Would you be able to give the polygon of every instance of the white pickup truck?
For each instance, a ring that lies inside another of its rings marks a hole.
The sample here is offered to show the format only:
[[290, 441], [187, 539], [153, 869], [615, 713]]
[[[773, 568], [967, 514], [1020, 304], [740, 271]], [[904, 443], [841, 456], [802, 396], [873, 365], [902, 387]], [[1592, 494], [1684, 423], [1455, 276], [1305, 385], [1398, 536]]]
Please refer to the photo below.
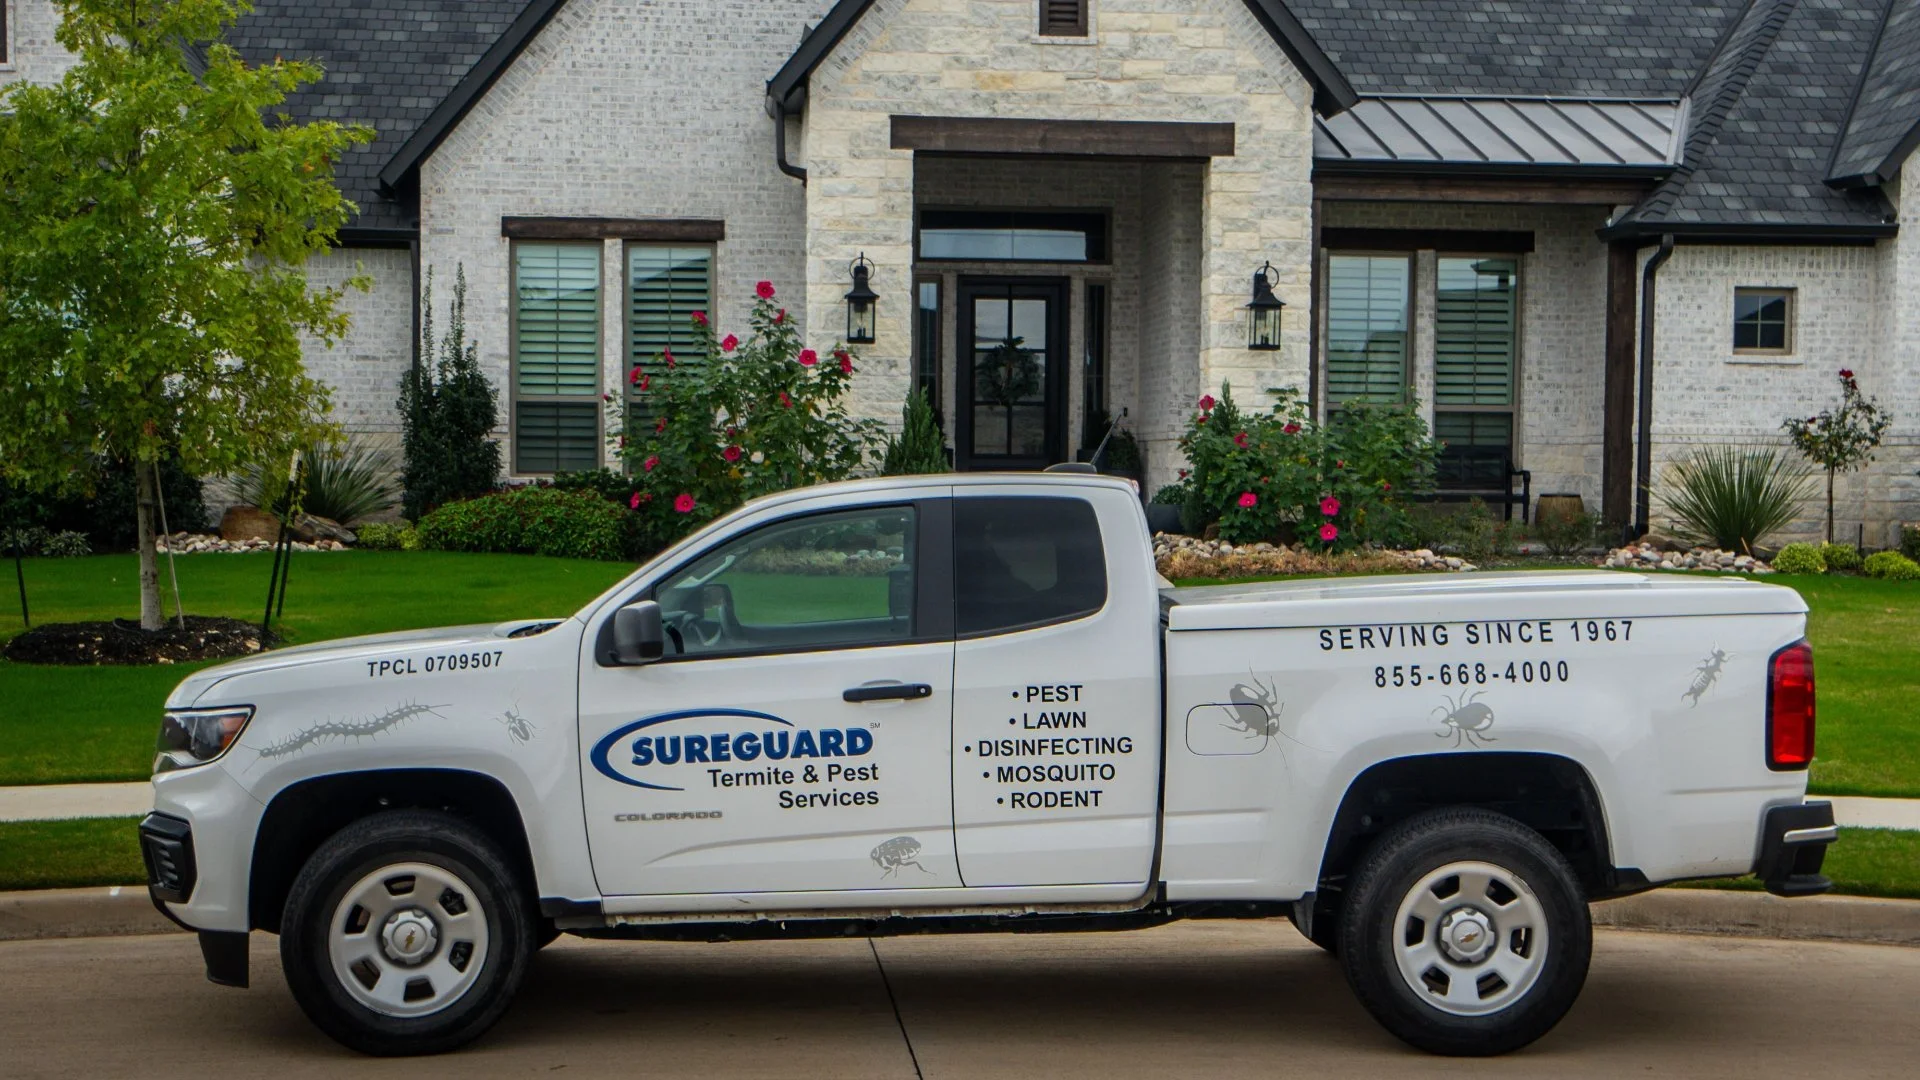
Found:
[[1399, 576], [1177, 589], [1157, 576], [1138, 496], [1126, 483], [1076, 473], [871, 479], [757, 500], [669, 549], [570, 617], [365, 637], [277, 651], [193, 673], [168, 699], [142, 842], [156, 905], [199, 937], [211, 980], [245, 987], [249, 930], [276, 931], [290, 989], [314, 1022], [345, 1045], [380, 1055], [443, 1051], [474, 1039], [506, 1010], [535, 951], [556, 936], [693, 939], [1149, 927], [1180, 918], [1291, 918], [1307, 938], [1338, 955], [1361, 1002], [1397, 1037], [1440, 1054], [1498, 1054], [1540, 1037], [1568, 1010], [1583, 985], [1592, 943], [1587, 902], [1686, 878], [1756, 874], [1783, 896], [1824, 891], [1819, 864], [1835, 833], [1829, 804], [1804, 800], [1814, 721], [1812, 661], [1797, 593], [1748, 581], [1604, 572]]

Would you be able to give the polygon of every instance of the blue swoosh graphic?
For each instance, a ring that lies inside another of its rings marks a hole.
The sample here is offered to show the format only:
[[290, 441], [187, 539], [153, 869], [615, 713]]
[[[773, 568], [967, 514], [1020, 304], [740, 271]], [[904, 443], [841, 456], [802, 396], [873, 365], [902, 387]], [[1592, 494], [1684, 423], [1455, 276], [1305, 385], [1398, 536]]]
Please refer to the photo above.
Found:
[[749, 710], [722, 708], [706, 708], [685, 710], [640, 718], [610, 732], [595, 744], [590, 754], [590, 760], [594, 767], [604, 775], [622, 783], [642, 788], [667, 791], [681, 791], [685, 788], [646, 783], [615, 772], [608, 759], [611, 749], [623, 738], [643, 729], [672, 721], [703, 717], [723, 717], [767, 720], [784, 726], [792, 727], [792, 722], [770, 714]]

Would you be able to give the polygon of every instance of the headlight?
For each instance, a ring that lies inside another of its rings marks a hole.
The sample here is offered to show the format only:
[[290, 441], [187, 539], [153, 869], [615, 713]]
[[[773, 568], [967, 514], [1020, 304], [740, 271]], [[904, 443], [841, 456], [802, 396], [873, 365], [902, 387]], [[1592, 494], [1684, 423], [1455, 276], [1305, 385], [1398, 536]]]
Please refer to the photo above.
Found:
[[170, 710], [164, 713], [154, 766], [155, 773], [208, 763], [220, 756], [236, 739], [254, 713], [253, 705], [214, 708]]

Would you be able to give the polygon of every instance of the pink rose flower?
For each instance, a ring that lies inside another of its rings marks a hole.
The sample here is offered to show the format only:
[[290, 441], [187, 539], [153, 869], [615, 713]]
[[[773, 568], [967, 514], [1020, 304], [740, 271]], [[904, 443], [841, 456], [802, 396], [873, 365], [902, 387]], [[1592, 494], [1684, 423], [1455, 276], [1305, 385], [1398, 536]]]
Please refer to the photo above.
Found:
[[670, 368], [675, 367], [675, 360], [670, 348], [663, 348], [662, 356], [666, 365]]
[[1327, 496], [1320, 501], [1320, 510], [1323, 516], [1332, 517], [1338, 515], [1341, 505], [1338, 499], [1332, 496]]
[[783, 324], [786, 319], [787, 313], [786, 309], [782, 308], [777, 311], [773, 321], [776, 325]]
[[732, 334], [728, 334], [720, 343], [723, 352], [732, 352], [738, 347], [738, 340], [736, 336]]
[[763, 280], [756, 284], [756, 295], [761, 299], [771, 299], [775, 294], [775, 289], [772, 282]]
[[1238, 499], [1238, 505], [1242, 508], [1252, 508], [1257, 504], [1258, 499], [1255, 493], [1248, 491], [1242, 493]]
[[723, 450], [722, 455], [723, 459], [729, 463], [736, 462], [742, 457], [742, 449], [736, 445], [729, 445]]
[[1236, 446], [1245, 449], [1248, 445], [1248, 434], [1243, 431], [1236, 434], [1233, 440]]
[[676, 497], [674, 507], [676, 511], [683, 514], [690, 513], [695, 507], [695, 498], [689, 493], [683, 492]]
[[658, 455], [650, 455], [643, 463], [643, 469], [650, 472], [659, 465], [660, 459]]
[[703, 311], [695, 311], [691, 313], [691, 318], [694, 324], [703, 327], [708, 325], [707, 314]]
[[816, 351], [812, 349], [803, 349], [798, 355], [797, 359], [800, 366], [810, 367], [816, 365], [818, 358]]
[[1321, 526], [1319, 530], [1319, 536], [1322, 541], [1329, 542], [1336, 540], [1339, 535], [1339, 531], [1337, 527], [1330, 523], [1326, 523]]
[[641, 502], [641, 496], [639, 492], [632, 493], [629, 504], [630, 509], [637, 509]]

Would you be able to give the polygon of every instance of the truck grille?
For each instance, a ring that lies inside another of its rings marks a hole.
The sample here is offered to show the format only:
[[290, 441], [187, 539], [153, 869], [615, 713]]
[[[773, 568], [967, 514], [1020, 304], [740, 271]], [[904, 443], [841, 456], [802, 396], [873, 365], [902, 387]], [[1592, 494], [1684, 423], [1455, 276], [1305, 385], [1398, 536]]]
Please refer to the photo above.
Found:
[[156, 900], [171, 902], [187, 902], [197, 881], [190, 826], [185, 821], [158, 813], [150, 813], [139, 825], [142, 855], [147, 869], [150, 892]]

